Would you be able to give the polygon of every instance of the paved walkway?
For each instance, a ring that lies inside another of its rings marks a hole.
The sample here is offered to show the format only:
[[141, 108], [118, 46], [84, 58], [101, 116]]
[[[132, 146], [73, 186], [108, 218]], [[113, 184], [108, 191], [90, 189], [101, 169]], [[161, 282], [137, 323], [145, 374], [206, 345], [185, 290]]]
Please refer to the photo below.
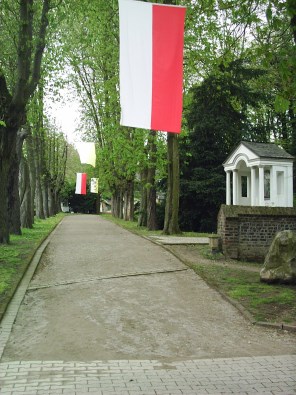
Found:
[[[243, 319], [229, 308], [228, 314], [233, 314], [228, 325], [237, 329], [237, 324], [242, 327], [239, 337], [241, 341], [241, 356], [230, 356], [239, 354], [235, 349], [235, 343], [226, 344], [230, 358], [190, 358], [183, 355], [181, 349], [174, 357], [141, 359], [141, 355], [147, 357], [145, 353], [140, 354], [135, 358], [105, 358], [101, 360], [93, 359], [32, 359], [27, 358], [17, 359], [19, 346], [15, 344], [24, 331], [25, 335], [20, 341], [30, 344], [31, 340], [26, 333], [26, 328], [22, 327], [18, 330], [24, 316], [20, 314], [19, 308], [24, 297], [28, 297], [28, 288], [34, 293], [39, 292], [37, 300], [42, 297], [43, 287], [57, 295], [56, 287], [60, 287], [70, 293], [71, 287], [80, 285], [78, 280], [90, 282], [95, 285], [107, 278], [111, 278], [118, 285], [122, 279], [125, 285], [132, 284], [130, 277], [137, 279], [139, 275], [147, 280], [138, 284], [144, 294], [144, 287], [158, 281], [159, 275], [175, 276], [184, 288], [185, 282], [194, 296], [194, 287], [191, 283], [192, 277], [180, 263], [156, 250], [136, 237], [120, 230], [120, 240], [131, 243], [141, 246], [152, 257], [156, 251], [158, 259], [150, 262], [150, 272], [144, 267], [144, 254], [139, 265], [134, 266], [133, 257], [129, 258], [129, 266], [119, 273], [112, 272], [111, 268], [100, 267], [100, 276], [88, 272], [89, 268], [83, 265], [84, 277], [68, 279], [60, 275], [56, 277], [58, 269], [39, 274], [31, 281], [34, 272], [43, 251], [47, 247], [41, 263], [53, 250], [57, 252], [65, 240], [61, 240], [61, 234], [77, 233], [76, 238], [68, 249], [65, 246], [63, 264], [67, 263], [67, 254], [71, 254], [73, 262], [77, 253], [73, 249], [73, 245], [83, 239], [83, 233], [77, 232], [74, 218], [65, 223], [46, 241], [37, 253], [2, 321], [0, 327], [0, 395], [74, 394], [81, 395], [92, 393], [99, 395], [129, 395], [222, 394], [296, 394], [296, 372], [295, 337], [291, 334], [284, 337], [277, 331], [267, 331], [271, 343], [269, 348], [265, 346], [259, 350], [260, 339], [254, 339], [254, 346], [249, 344], [250, 352], [257, 356], [246, 356], [248, 343], [252, 343], [247, 336], [249, 332], [254, 336], [262, 336], [262, 344], [266, 341], [265, 330], [252, 327], [244, 323]], [[228, 308], [197, 276], [192, 279], [197, 287], [202, 289], [209, 309], [213, 303], [220, 303], [222, 316]], [[102, 232], [116, 238], [116, 228], [99, 220]], [[219, 354], [218, 339], [212, 337], [213, 351]], [[226, 343], [224, 329], [217, 327], [223, 343]], [[193, 337], [195, 343], [188, 344], [192, 348], [199, 348], [198, 338]], [[197, 332], [202, 338], [202, 344], [207, 341], [205, 332]], [[99, 260], [98, 255], [89, 253], [89, 260]], [[171, 333], [176, 343], [184, 340]], [[204, 328], [210, 333], [214, 321]], [[283, 355], [278, 355], [281, 350], [291, 350]], [[281, 340], [289, 347], [280, 347]], [[96, 218], [89, 216], [90, 220], [95, 223]], [[36, 322], [37, 329], [35, 334], [37, 338], [39, 328]], [[166, 276], [166, 286], [171, 282]], [[26, 306], [22, 305], [21, 312], [26, 310]], [[169, 293], [168, 297], [173, 299], [173, 293]], [[124, 254], [121, 246], [121, 261]], [[161, 260], [162, 265], [153, 265]], [[228, 331], [230, 337], [236, 334]], [[180, 322], [185, 322], [185, 318], [180, 318]], [[163, 349], [159, 345], [158, 354]], [[266, 355], [262, 355], [262, 350], [266, 350]], [[102, 244], [99, 249], [102, 255]], [[104, 292], [111, 287], [103, 288]], [[185, 349], [189, 346], [183, 343]], [[79, 342], [83, 342], [83, 335]], [[81, 255], [78, 260], [81, 264]]]
[[195, 244], [201, 245], [205, 245], [209, 244], [209, 237], [188, 237], [168, 236], [157, 235], [153, 236], [148, 236], [156, 242], [160, 244], [167, 245], [188, 245], [186, 244], [193, 245], [197, 245]]
[[59, 362], [55, 361], [15, 362], [1, 364], [0, 382], [2, 395], [29, 395], [70, 394], [85, 395], [91, 393], [98, 395], [161, 395], [226, 394], [296, 394], [295, 381], [295, 370], [296, 358], [291, 356], [279, 356], [277, 357], [268, 357], [194, 360], [166, 363], [150, 360], [125, 360], [82, 362]]

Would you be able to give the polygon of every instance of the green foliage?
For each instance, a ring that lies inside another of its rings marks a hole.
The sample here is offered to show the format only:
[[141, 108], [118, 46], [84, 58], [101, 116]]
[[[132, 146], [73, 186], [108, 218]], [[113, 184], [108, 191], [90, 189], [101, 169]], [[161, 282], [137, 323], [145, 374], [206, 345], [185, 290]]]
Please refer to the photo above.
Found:
[[[248, 311], [252, 313], [257, 320], [269, 322], [275, 322], [279, 323], [284, 322], [290, 323], [295, 321], [296, 317], [295, 313], [296, 291], [295, 286], [279, 285], [269, 285], [260, 282], [259, 271], [255, 272], [248, 270], [249, 264], [234, 261], [228, 262], [222, 260], [220, 264], [211, 263], [211, 261], [200, 263], [190, 265], [194, 271], [209, 283], [231, 298], [236, 300], [245, 307]], [[229, 267], [225, 266], [230, 263]], [[239, 267], [235, 267], [236, 263]]]
[[0, 245], [0, 319], [6, 305], [9, 301], [17, 285], [24, 273], [37, 248], [41, 243], [61, 220], [64, 216], [63, 214], [59, 214], [53, 217], [43, 220], [36, 219], [33, 229], [22, 229], [22, 236], [11, 235], [11, 243], [8, 245]]
[[[225, 200], [225, 176], [222, 164], [233, 149], [241, 139], [249, 137], [252, 126], [248, 119], [248, 109], [252, 107], [255, 111], [264, 97], [252, 87], [251, 82], [262, 75], [262, 70], [251, 68], [248, 63], [238, 59], [227, 66], [221, 63], [219, 72], [214, 73], [204, 80], [203, 83], [192, 88], [185, 114], [189, 131], [188, 135], [181, 140], [180, 154], [181, 160], [181, 187], [180, 210], [180, 224], [183, 229], [198, 231], [215, 231], [217, 214], [220, 206]], [[257, 135], [257, 141], [262, 139]]]
[[280, 113], [284, 113], [289, 110], [290, 105], [290, 101], [281, 96], [277, 95], [275, 99], [274, 107], [276, 112]]

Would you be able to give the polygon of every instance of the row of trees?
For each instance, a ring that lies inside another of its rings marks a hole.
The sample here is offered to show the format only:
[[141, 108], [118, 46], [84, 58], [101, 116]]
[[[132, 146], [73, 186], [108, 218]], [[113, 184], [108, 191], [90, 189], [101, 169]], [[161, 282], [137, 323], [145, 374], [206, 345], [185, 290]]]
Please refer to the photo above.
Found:
[[21, 0], [17, 2], [10, 0], [2, 0], [0, 7], [0, 43], [1, 47], [0, 70], [0, 220], [0, 243], [8, 243], [11, 233], [21, 234], [21, 225], [31, 227], [34, 220], [34, 211], [41, 218], [54, 214], [57, 210], [57, 196], [63, 183], [66, 154], [66, 144], [64, 138], [60, 135], [56, 134], [44, 118], [43, 109], [43, 81], [50, 68], [48, 62], [46, 67], [42, 67], [42, 61], [47, 43], [54, 39], [56, 18], [62, 10], [60, 1], [50, 0], [37, 1], [31, 0]]
[[[59, 196], [65, 180], [65, 166], [67, 155], [67, 143], [44, 116], [44, 97], [50, 89], [57, 93], [67, 70], [81, 100], [83, 139], [97, 142], [97, 167], [93, 175], [99, 177], [101, 192], [111, 193], [113, 215], [132, 220], [134, 216], [134, 203], [135, 187], [140, 186], [140, 207], [139, 224], [154, 230], [157, 226], [156, 203], [157, 191], [166, 192], [165, 220], [163, 226], [165, 233], [179, 232], [179, 222], [183, 229], [214, 230], [218, 206], [224, 201], [225, 187], [222, 163], [241, 138], [256, 141], [276, 141], [292, 153], [296, 153], [295, 80], [296, 10], [293, 0], [243, 0], [235, 4], [232, 0], [177, 0], [157, 1], [161, 3], [183, 5], [187, 7], [184, 59], [184, 121], [181, 136], [118, 126], [120, 117], [118, 65], [119, 33], [118, 4], [116, 0], [90, 2], [86, 0], [61, 1], [57, 0], [19, 0], [2, 0], [0, 7], [1, 48], [0, 73], [0, 243], [8, 242], [10, 232], [20, 232], [20, 218], [24, 226], [31, 226], [34, 200], [36, 213], [41, 216], [50, 215], [58, 209]], [[18, 208], [21, 203], [22, 218]]]
[[179, 222], [182, 229], [215, 231], [217, 211], [225, 199], [225, 180], [222, 164], [230, 152], [241, 139], [263, 142], [276, 141], [294, 155], [295, 148], [295, 8], [292, 1], [268, 0], [245, 0], [241, 2], [208, 0], [197, 2], [193, 0], [180, 0], [176, 1], [159, 1], [159, 3], [185, 5], [187, 9], [184, 60], [184, 122], [181, 136], [119, 127], [120, 114], [118, 92], [118, 10], [116, 1], [109, 2], [99, 1], [94, 5], [89, 6], [83, 0], [75, 3], [76, 19], [67, 20], [65, 32], [72, 31], [67, 44], [73, 51], [66, 50], [68, 61], [73, 71], [73, 79], [82, 101], [86, 137], [98, 143], [99, 168], [98, 173], [101, 189], [112, 193], [113, 215], [133, 219], [132, 204], [135, 185], [140, 183], [141, 197], [139, 224], [154, 229], [157, 225], [155, 204], [157, 192], [166, 192], [166, 215], [163, 230], [168, 233], [179, 232]]

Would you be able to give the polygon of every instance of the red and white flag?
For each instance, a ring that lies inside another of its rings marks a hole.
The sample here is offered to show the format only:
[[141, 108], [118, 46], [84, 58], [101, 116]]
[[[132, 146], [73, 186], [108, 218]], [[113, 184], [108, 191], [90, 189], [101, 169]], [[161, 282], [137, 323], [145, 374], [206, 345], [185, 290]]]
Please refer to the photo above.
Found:
[[181, 129], [182, 109], [183, 66], [184, 24], [186, 8], [182, 7], [156, 4], [132, 0], [119, 0], [120, 30], [120, 93], [121, 115], [121, 125], [179, 133]]
[[76, 187], [75, 194], [79, 194], [86, 195], [86, 186], [87, 174], [85, 173], [77, 173], [76, 180]]

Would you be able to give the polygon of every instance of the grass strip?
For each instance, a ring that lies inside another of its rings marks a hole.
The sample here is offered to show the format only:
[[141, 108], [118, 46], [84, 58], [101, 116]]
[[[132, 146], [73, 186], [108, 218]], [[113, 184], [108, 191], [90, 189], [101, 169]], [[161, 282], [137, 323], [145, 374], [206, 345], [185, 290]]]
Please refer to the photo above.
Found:
[[[170, 236], [163, 233], [163, 230], [157, 230], [149, 231], [146, 227], [138, 226], [137, 222], [135, 221], [126, 221], [126, 220], [113, 217], [111, 214], [101, 214], [100, 216], [105, 219], [111, 221], [120, 226], [134, 233], [144, 236]], [[207, 233], [187, 232], [183, 232], [177, 235], [173, 235], [171, 236], [186, 237], [208, 237], [211, 235]]]
[[[296, 325], [296, 286], [283, 284], [269, 284], [260, 282], [260, 277], [259, 272], [251, 272], [240, 267], [223, 267], [223, 265], [211, 265], [211, 261], [201, 263], [197, 261], [195, 264], [188, 265], [208, 283], [229, 297], [237, 301], [247, 309], [254, 317], [256, 321], [275, 323], [283, 323], [292, 325]], [[247, 269], [248, 263], [244, 263]]]
[[33, 229], [22, 229], [22, 236], [11, 235], [10, 245], [0, 244], [0, 321], [10, 300], [14, 293], [28, 266], [35, 252], [40, 245], [62, 219], [64, 214], [60, 213], [55, 216], [44, 220], [36, 219], [34, 225]]

